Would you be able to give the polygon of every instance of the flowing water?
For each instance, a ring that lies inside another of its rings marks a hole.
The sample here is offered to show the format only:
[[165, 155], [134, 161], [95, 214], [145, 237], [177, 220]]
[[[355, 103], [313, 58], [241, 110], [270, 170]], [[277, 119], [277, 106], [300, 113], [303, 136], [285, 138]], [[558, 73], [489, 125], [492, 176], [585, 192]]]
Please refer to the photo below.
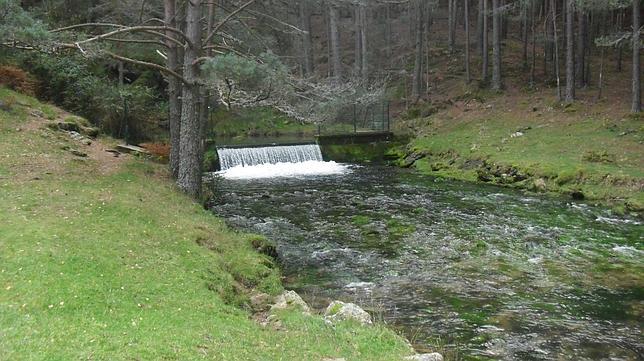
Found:
[[[333, 299], [357, 302], [378, 319], [403, 332], [419, 350], [438, 348], [455, 360], [643, 360], [644, 342], [642, 337], [644, 308], [644, 227], [638, 220], [614, 216], [609, 211], [559, 199], [537, 196], [500, 188], [431, 179], [408, 171], [382, 167], [339, 166], [334, 174], [266, 177], [227, 177], [225, 172], [211, 179], [215, 195], [211, 209], [234, 227], [265, 235], [276, 242], [287, 286], [296, 290], [313, 305], [322, 309]], [[269, 168], [254, 173], [265, 175]]]

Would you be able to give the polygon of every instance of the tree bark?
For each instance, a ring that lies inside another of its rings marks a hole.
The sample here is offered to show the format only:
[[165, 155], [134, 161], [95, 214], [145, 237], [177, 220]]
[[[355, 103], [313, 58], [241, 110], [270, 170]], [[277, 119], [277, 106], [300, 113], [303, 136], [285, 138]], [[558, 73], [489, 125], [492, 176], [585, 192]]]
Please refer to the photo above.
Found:
[[314, 68], [314, 64], [312, 48], [311, 32], [310, 7], [309, 0], [299, 0], [299, 8], [300, 26], [305, 33], [301, 34], [302, 48], [302, 60], [303, 72], [305, 76], [309, 76], [313, 74]]
[[[167, 76], [168, 87], [168, 110], [170, 137], [170, 161], [169, 161], [171, 173], [174, 179], [178, 179], [180, 158], [180, 139], [181, 117], [181, 106], [180, 95], [182, 91], [182, 84], [180, 80], [173, 76]], [[175, 43], [166, 39], [167, 49], [167, 54], [166, 67], [175, 72], [180, 73], [179, 52]], [[165, 17], [164, 22], [166, 26], [176, 28], [176, 0], [165, 0]], [[166, 35], [174, 37], [176, 35], [167, 31]]]
[[339, 17], [337, 8], [332, 4], [329, 7], [329, 19], [330, 33], [331, 59], [332, 66], [333, 70], [333, 76], [337, 81], [341, 80], [342, 76], [342, 69], [340, 49], [339, 31], [338, 27], [339, 21]]
[[484, 33], [483, 29], [484, 7], [484, 1], [486, 0], [478, 0], [478, 4], [477, 25], [477, 44], [479, 55], [482, 56], [483, 52], [483, 41]]
[[498, 91], [502, 89], [501, 60], [501, 10], [499, 7], [499, 0], [493, 0], [493, 66], [492, 85], [492, 89]]
[[448, 46], [450, 54], [454, 51], [455, 39], [455, 32], [456, 24], [455, 13], [455, 9], [456, 5], [455, 0], [448, 0]]
[[184, 50], [184, 78], [188, 81], [188, 85], [183, 86], [182, 101], [179, 174], [177, 184], [181, 190], [192, 197], [197, 198], [201, 195], [202, 177], [200, 160], [200, 123], [198, 113], [198, 105], [200, 94], [198, 83], [199, 67], [194, 61], [200, 56], [201, 44], [200, 8], [201, 0], [192, 0], [186, 2], [185, 34], [190, 43]]
[[565, 26], [566, 38], [566, 77], [565, 100], [566, 103], [570, 103], [574, 101], [575, 95], [575, 69], [574, 34], [574, 0], [567, 0], [566, 5], [566, 17]]
[[528, 69], [528, 11], [528, 5], [523, 3], [521, 8], [522, 20], [522, 66], [524, 70]]
[[488, 79], [489, 58], [488, 41], [488, 0], [483, 0], [483, 22], [482, 51], [482, 64], [481, 81], [483, 85], [487, 85]]
[[576, 58], [576, 72], [575, 77], [578, 87], [582, 87], [586, 86], [586, 76], [585, 72], [586, 66], [586, 50], [587, 40], [586, 42], [588, 28], [586, 21], [586, 16], [585, 12], [578, 8], [577, 16], [578, 15], [577, 47]]
[[631, 112], [636, 113], [641, 112], [641, 81], [640, 58], [640, 14], [640, 9], [641, 7], [640, 0], [633, 0], [633, 25], [632, 48], [632, 58], [633, 56], [632, 65], [633, 66], [632, 73], [632, 103]]
[[558, 40], [557, 29], [556, 12], [556, 8], [554, 0], [550, 0], [550, 7], [551, 13], [552, 25], [554, 40], [554, 64], [556, 80], [557, 90], [557, 97], [560, 102], [561, 99], [561, 89], [560, 78], [559, 55]]
[[471, 80], [470, 69], [469, 62], [470, 64], [470, 45], [469, 22], [469, 0], [464, 0], [464, 25], [465, 39], [464, 44], [465, 42], [465, 79], [467, 84], [469, 84]]
[[423, 0], [416, 0], [416, 27], [415, 50], [415, 60], [412, 85], [412, 91], [413, 103], [417, 102], [420, 97], [422, 85], [423, 50], [423, 28], [424, 18], [423, 14], [424, 10]]
[[354, 75], [358, 77], [361, 73], [362, 63], [362, 46], [361, 23], [361, 19], [360, 4], [354, 6]]
[[368, 24], [367, 11], [366, 6], [362, 5], [359, 7], [360, 19], [361, 53], [361, 62], [362, 60], [361, 69], [361, 75], [364, 82], [368, 81], [369, 72], [367, 35], [368, 29], [367, 30]]

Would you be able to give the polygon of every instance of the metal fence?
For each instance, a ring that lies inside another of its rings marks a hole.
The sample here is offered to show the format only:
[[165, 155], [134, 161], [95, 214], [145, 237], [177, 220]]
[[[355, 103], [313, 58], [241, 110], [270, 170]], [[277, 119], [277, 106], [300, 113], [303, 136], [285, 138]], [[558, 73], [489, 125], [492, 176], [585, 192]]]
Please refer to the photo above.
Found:
[[390, 103], [388, 101], [379, 103], [365, 104], [353, 104], [339, 110], [335, 118], [318, 126], [318, 134], [354, 133], [363, 132], [378, 132], [389, 131], [391, 126], [390, 109]]

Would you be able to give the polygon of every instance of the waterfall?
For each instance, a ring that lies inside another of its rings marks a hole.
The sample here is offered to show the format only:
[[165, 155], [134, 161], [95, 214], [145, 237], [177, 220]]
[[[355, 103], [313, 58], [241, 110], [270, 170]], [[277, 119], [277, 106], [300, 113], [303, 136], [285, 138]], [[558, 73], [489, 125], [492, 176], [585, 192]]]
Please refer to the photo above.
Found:
[[306, 145], [279, 146], [244, 148], [218, 148], [217, 151], [222, 171], [238, 166], [253, 166], [265, 164], [290, 163], [300, 163], [308, 161], [314, 161], [323, 162], [322, 155], [318, 144], [308, 144]]
[[323, 161], [320, 147], [316, 144], [307, 144], [305, 145], [273, 146], [264, 147], [232, 148], [221, 147], [217, 149], [221, 170], [219, 174], [226, 178], [233, 179], [243, 179], [285, 177], [295, 177], [343, 174], [350, 171], [348, 166], [331, 161], [327, 162]]

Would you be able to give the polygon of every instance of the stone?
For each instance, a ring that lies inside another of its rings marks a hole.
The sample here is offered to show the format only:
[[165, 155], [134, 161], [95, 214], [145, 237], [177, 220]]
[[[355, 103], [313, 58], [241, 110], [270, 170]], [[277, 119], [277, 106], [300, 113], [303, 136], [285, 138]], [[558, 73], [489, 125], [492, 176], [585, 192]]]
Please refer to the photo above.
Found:
[[92, 138], [96, 138], [99, 134], [100, 130], [98, 128], [92, 127], [81, 127], [81, 133], [87, 136]]
[[45, 116], [45, 115], [42, 111], [35, 109], [31, 111], [31, 115], [38, 118], [44, 118]]
[[358, 306], [352, 303], [346, 303], [336, 300], [331, 303], [327, 308], [324, 314], [325, 320], [333, 323], [338, 321], [351, 320], [355, 320], [363, 325], [372, 324], [371, 315]]
[[262, 292], [255, 294], [250, 297], [250, 304], [253, 311], [257, 312], [266, 311], [270, 308], [270, 304], [272, 297], [265, 293], [260, 293]]
[[87, 157], [88, 155], [84, 152], [78, 150], [72, 149], [69, 151], [74, 155], [80, 157]]
[[306, 314], [310, 314], [310, 307], [306, 303], [296, 292], [291, 290], [287, 290], [280, 295], [276, 297], [275, 302], [270, 308], [271, 312], [277, 310], [294, 308], [299, 309]]
[[424, 354], [420, 354], [409, 356], [404, 358], [404, 360], [415, 361], [444, 361], [443, 356], [439, 353], [426, 353]]
[[543, 178], [539, 178], [533, 181], [535, 182], [533, 183], [535, 191], [544, 192], [547, 190], [547, 185], [544, 179]]

